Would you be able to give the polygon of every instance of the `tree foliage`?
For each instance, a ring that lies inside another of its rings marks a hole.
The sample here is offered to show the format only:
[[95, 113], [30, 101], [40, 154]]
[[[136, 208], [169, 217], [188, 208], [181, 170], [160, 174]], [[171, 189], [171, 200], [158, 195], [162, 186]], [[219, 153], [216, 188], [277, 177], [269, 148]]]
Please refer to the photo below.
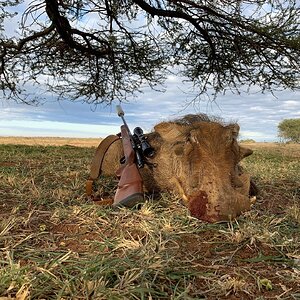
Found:
[[288, 141], [294, 142], [296, 143], [300, 143], [300, 118], [296, 118], [298, 119], [286, 119], [279, 123], [278, 127], [279, 133], [279, 137], [280, 137]]
[[[82, 99], [90, 103], [110, 102], [114, 99], [125, 99], [138, 91], [143, 86], [147, 85], [155, 88], [164, 81], [169, 72], [175, 72], [193, 83], [199, 95], [212, 91], [216, 94], [229, 90], [239, 92], [252, 86], [258, 87], [263, 91], [268, 90], [273, 91], [279, 88], [299, 89], [299, 68], [300, 46], [299, 24], [300, 14], [296, 0], [283, 1], [279, 0], [248, 0], [244, 1], [230, 0], [101, 0], [97, 1], [79, 0], [33, 0], [29, 5], [23, 0], [0, 0], [0, 89], [6, 97], [20, 97], [24, 102], [29, 91], [33, 93], [35, 87], [39, 92], [41, 86], [63, 98], [74, 99]], [[12, 22], [17, 18], [13, 14], [19, 14], [19, 29], [14, 33], [8, 33]]]

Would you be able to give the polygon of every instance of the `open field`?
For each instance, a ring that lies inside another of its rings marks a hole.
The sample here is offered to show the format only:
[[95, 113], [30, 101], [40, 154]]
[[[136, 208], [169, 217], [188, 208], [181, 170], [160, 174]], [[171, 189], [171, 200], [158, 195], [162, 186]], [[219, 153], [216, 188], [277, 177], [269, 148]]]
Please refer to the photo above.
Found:
[[259, 142], [257, 143], [242, 143], [242, 145], [243, 145], [250, 148], [255, 151], [255, 150], [259, 150], [263, 151], [263, 150], [277, 154], [280, 156], [297, 157], [299, 158], [300, 154], [300, 144], [296, 144], [274, 143], [265, 143]]
[[44, 146], [63, 146], [70, 145], [68, 146], [89, 147], [96, 147], [99, 143], [101, 140], [101, 138], [68, 138], [46, 137], [1, 137], [0, 135], [0, 144], [26, 145], [31, 145], [35, 146], [39, 145]]
[[[42, 144], [36, 139], [34, 144], [21, 145], [0, 138], [0, 299], [195, 299], [300, 299], [300, 145], [252, 144], [255, 153], [243, 161], [243, 165], [252, 175], [260, 190], [258, 200], [251, 211], [232, 223], [207, 224], [191, 217], [186, 209], [174, 195], [161, 194], [159, 198], [148, 197], [141, 210], [115, 209], [95, 205], [85, 198], [84, 187], [89, 171], [89, 164], [98, 143], [74, 146], [73, 139], [59, 144]], [[108, 196], [113, 195], [116, 182], [105, 177], [101, 183]]]

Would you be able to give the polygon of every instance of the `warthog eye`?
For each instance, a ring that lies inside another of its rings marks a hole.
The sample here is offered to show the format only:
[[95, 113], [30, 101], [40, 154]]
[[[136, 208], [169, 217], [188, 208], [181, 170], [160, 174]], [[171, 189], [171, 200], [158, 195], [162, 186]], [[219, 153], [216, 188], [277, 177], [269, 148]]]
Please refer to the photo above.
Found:
[[172, 148], [173, 148], [175, 155], [179, 156], [184, 154], [184, 147], [185, 143], [183, 142], [178, 142], [174, 144]]

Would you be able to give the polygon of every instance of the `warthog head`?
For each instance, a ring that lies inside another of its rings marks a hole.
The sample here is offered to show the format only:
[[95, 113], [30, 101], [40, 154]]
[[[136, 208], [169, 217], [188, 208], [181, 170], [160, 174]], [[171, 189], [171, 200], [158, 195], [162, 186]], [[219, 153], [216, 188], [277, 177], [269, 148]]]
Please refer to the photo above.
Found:
[[148, 135], [148, 140], [154, 149], [156, 153], [153, 159], [149, 159], [150, 163], [154, 163], [154, 167], [146, 167], [141, 171], [146, 189], [150, 191], [158, 191], [167, 190], [177, 192], [188, 207], [192, 216], [210, 222], [228, 220], [237, 216], [242, 212], [250, 209], [249, 189], [250, 185], [250, 176], [243, 171], [239, 164], [242, 159], [253, 152], [238, 145], [237, 140], [239, 129], [238, 124], [223, 125], [219, 122], [210, 121], [206, 115], [188, 115], [183, 118], [173, 121], [160, 123], [154, 127], [154, 131]]

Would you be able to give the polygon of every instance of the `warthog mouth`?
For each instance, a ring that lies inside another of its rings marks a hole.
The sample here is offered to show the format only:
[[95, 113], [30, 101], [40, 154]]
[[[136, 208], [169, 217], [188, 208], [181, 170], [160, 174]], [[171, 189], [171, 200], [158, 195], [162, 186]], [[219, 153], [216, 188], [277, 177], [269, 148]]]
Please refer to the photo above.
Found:
[[191, 216], [204, 221], [211, 223], [221, 221], [227, 221], [237, 216], [243, 212], [249, 210], [251, 205], [256, 200], [251, 198], [237, 192], [236, 194], [228, 195], [224, 195], [224, 198], [219, 195], [217, 196], [210, 192], [207, 195], [207, 191], [201, 190], [195, 194], [187, 196], [187, 200], [188, 206]]

